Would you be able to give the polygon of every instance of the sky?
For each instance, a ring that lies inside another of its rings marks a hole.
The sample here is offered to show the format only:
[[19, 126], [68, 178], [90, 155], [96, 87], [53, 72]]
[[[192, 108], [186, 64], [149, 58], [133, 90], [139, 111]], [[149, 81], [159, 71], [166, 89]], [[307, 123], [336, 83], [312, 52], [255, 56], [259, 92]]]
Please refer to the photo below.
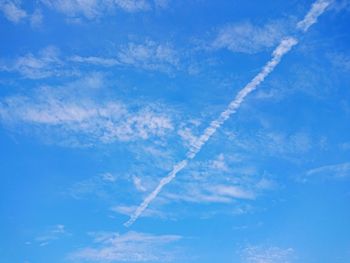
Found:
[[348, 263], [350, 259], [350, 52], [350, 0], [344, 0], [249, 0], [186, 0], [0, 0], [0, 261], [6, 263], [142, 262], [225, 263]]

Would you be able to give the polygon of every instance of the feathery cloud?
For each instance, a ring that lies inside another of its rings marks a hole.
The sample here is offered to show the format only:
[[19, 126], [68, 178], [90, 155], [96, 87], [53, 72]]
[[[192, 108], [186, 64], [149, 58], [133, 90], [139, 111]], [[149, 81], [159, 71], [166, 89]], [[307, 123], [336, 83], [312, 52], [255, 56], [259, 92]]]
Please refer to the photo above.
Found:
[[107, 14], [110, 14], [119, 9], [129, 13], [144, 12], [153, 10], [155, 8], [163, 8], [167, 6], [167, 0], [41, 0], [42, 3], [46, 5], [46, 6], [63, 14], [70, 18], [78, 18], [82, 17], [90, 20], [99, 18]]
[[37, 54], [28, 53], [22, 56], [17, 57], [14, 61], [9, 62], [0, 64], [0, 70], [11, 72], [17, 72], [21, 75], [26, 78], [33, 79], [39, 79], [54, 76], [70, 75], [74, 74], [74, 70], [73, 72], [65, 70], [63, 68], [64, 63], [60, 57], [60, 52], [55, 46], [49, 46], [39, 51]]
[[306, 172], [307, 177], [308, 176], [325, 176], [328, 178], [339, 178], [337, 179], [343, 178], [350, 177], [350, 162], [347, 162], [343, 163], [335, 164], [331, 165], [327, 165], [312, 169]]
[[170, 116], [163, 112], [160, 105], [152, 108], [152, 104], [133, 110], [128, 109], [128, 106], [121, 102], [115, 101], [103, 101], [98, 102], [89, 96], [84, 96], [82, 91], [92, 89], [103, 85], [99, 75], [92, 75], [77, 82], [61, 87], [41, 87], [36, 89], [32, 94], [26, 95], [17, 95], [6, 97], [0, 101], [0, 121], [8, 125], [16, 127], [20, 125], [25, 128], [38, 129], [39, 132], [49, 131], [51, 136], [58, 136], [63, 140], [84, 141], [89, 144], [102, 143], [110, 143], [118, 141], [126, 141], [145, 140], [152, 137], [161, 137], [166, 135], [169, 131], [173, 130], [173, 125]]
[[163, 262], [170, 261], [174, 258], [174, 253], [167, 249], [167, 245], [178, 241], [182, 239], [182, 237], [178, 235], [155, 235], [136, 232], [128, 232], [124, 234], [106, 232], [101, 233], [94, 233], [90, 234], [94, 237], [95, 246], [83, 248], [71, 253], [68, 257], [73, 261], [84, 262], [90, 262], [94, 261], [99, 262], [116, 262], [114, 261], [123, 262], [146, 262], [150, 261], [155, 262]]
[[211, 48], [218, 49], [225, 48], [233, 52], [236, 52], [252, 54], [265, 50], [272, 47], [276, 45], [285, 34], [287, 30], [286, 24], [281, 21], [277, 21], [268, 23], [262, 27], [256, 26], [249, 22], [246, 22], [228, 25], [220, 29], [215, 39], [211, 44]]
[[49, 244], [49, 243], [62, 237], [68, 234], [66, 230], [64, 225], [60, 224], [58, 224], [47, 229], [43, 234], [36, 237], [35, 240], [35, 241], [39, 243], [39, 246], [45, 246]]
[[170, 44], [160, 44], [149, 40], [144, 43], [138, 44], [130, 43], [126, 46], [122, 47], [120, 51], [118, 52], [117, 57], [120, 63], [138, 68], [141, 68], [149, 70], [156, 70], [168, 72], [178, 67], [179, 59], [176, 51], [172, 48]]
[[294, 255], [295, 251], [291, 248], [284, 249], [277, 247], [254, 246], [249, 246], [245, 248], [244, 248], [242, 252], [241, 253], [241, 257], [244, 263], [289, 263], [293, 262]]
[[26, 11], [20, 7], [19, 3], [16, 1], [5, 0], [1, 0], [0, 3], [0, 10], [8, 20], [14, 23], [18, 23], [27, 17], [28, 15]]

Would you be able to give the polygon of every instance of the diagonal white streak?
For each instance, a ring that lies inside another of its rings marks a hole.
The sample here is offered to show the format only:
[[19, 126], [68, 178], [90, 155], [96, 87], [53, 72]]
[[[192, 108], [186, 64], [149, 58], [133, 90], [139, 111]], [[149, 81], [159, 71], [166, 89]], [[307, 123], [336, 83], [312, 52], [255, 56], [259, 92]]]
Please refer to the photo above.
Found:
[[142, 213], [157, 196], [164, 186], [171, 182], [176, 176], [176, 174], [186, 167], [189, 160], [194, 158], [203, 146], [222, 124], [229, 118], [231, 114], [235, 113], [242, 103], [247, 95], [257, 88], [257, 87], [273, 70], [280, 61], [283, 56], [298, 42], [292, 37], [283, 39], [277, 48], [273, 52], [272, 58], [254, 78], [251, 82], [246, 85], [237, 95], [233, 101], [229, 105], [226, 110], [222, 112], [218, 118], [210, 123], [209, 127], [206, 128], [204, 132], [194, 144], [186, 155], [187, 158], [176, 164], [168, 175], [162, 179], [156, 188], [148, 195], [130, 218], [124, 225], [128, 227], [133, 224]]
[[[176, 177], [177, 173], [184, 169], [187, 165], [189, 160], [193, 159], [200, 151], [204, 145], [210, 138], [224, 123], [232, 114], [236, 112], [247, 96], [258, 87], [280, 62], [283, 56], [290, 51], [293, 46], [297, 44], [297, 40], [291, 36], [283, 39], [273, 52], [272, 57], [265, 65], [259, 73], [242, 89], [238, 93], [234, 99], [225, 110], [220, 114], [218, 118], [210, 123], [198, 140], [194, 142], [187, 154], [185, 159], [174, 165], [173, 168], [166, 177], [162, 178], [158, 185], [144, 200], [137, 208], [126, 223], [124, 225], [127, 227], [131, 226], [138, 218], [148, 206], [157, 196], [165, 185], [171, 182]], [[318, 17], [322, 14], [330, 3], [331, 0], [317, 0], [312, 6], [312, 7], [303, 20], [299, 22], [297, 26], [305, 32], [310, 26], [316, 22]]]
[[304, 19], [298, 22], [297, 24], [297, 28], [300, 29], [305, 32], [309, 29], [309, 27], [316, 23], [318, 18], [326, 9], [333, 1], [334, 0], [318, 0], [314, 2], [311, 8], [304, 18]]

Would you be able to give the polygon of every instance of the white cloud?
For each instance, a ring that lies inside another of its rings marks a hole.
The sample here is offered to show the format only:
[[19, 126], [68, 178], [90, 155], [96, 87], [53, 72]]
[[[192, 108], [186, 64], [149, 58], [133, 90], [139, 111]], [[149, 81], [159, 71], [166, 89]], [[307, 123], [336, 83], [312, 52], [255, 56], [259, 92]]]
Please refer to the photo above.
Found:
[[106, 182], [110, 182], [113, 183], [117, 180], [116, 176], [113, 175], [113, 174], [106, 172], [108, 173], [104, 173], [100, 175], [101, 179]]
[[99, 66], [111, 67], [114, 66], [122, 64], [116, 59], [114, 58], [108, 58], [92, 56], [87, 57], [77, 56], [78, 55], [68, 58], [69, 62], [70, 61], [78, 63], [86, 63]]
[[142, 192], [146, 191], [146, 188], [142, 185], [142, 181], [141, 178], [137, 177], [138, 176], [133, 176], [133, 182], [135, 187], [138, 191]]
[[312, 169], [306, 172], [307, 177], [308, 176], [325, 176], [328, 178], [339, 178], [337, 179], [343, 178], [350, 177], [350, 162], [347, 162], [343, 163], [335, 164], [331, 165], [327, 165]]
[[293, 262], [294, 254], [294, 250], [291, 248], [284, 249], [277, 247], [255, 246], [249, 246], [245, 248], [244, 248], [242, 252], [241, 253], [242, 261], [245, 263], [289, 263]]
[[2, 0], [4, 1], [0, 1], [0, 10], [8, 20], [14, 23], [19, 23], [19, 22], [27, 17], [27, 12], [20, 7], [20, 2], [18, 1]]
[[168, 201], [180, 201], [194, 203], [231, 203], [235, 200], [250, 200], [255, 199], [256, 192], [244, 189], [244, 187], [235, 185], [209, 184], [197, 184], [189, 184], [181, 189], [179, 187], [177, 191], [167, 193], [163, 194]]
[[32, 79], [38, 79], [45, 78], [53, 76], [58, 76], [75, 74], [72, 72], [64, 71], [62, 67], [64, 63], [63, 62], [59, 55], [59, 51], [56, 47], [50, 46], [39, 51], [37, 55], [31, 53], [18, 57], [14, 61], [0, 65], [0, 69], [4, 71], [17, 72], [24, 77]]
[[39, 246], [45, 246], [49, 244], [49, 243], [62, 237], [68, 234], [66, 230], [64, 225], [60, 224], [58, 224], [47, 229], [44, 234], [40, 235], [35, 238], [35, 241], [39, 243]]
[[[124, 215], [130, 216], [137, 207], [135, 206], [131, 206], [117, 205], [119, 206], [115, 206], [110, 209], [111, 211]], [[158, 218], [166, 218], [167, 216], [165, 213], [159, 210], [153, 209], [149, 209], [141, 216], [145, 217]]]
[[62, 13], [71, 18], [76, 18], [83, 17], [87, 19], [95, 19], [104, 16], [104, 15], [113, 13], [117, 9], [122, 10], [125, 12], [133, 13], [140, 12], [150, 11], [157, 7], [163, 8], [167, 6], [167, 0], [101, 0], [41, 0], [44, 4], [50, 8]]
[[[242, 162], [237, 162], [236, 158], [220, 154], [212, 160], [204, 162], [195, 162], [188, 168], [188, 172], [182, 177], [173, 183], [173, 187], [167, 189], [160, 198], [161, 202], [156, 205], [162, 205], [173, 202], [182, 202], [204, 204], [212, 203], [231, 204], [244, 204], [256, 199], [268, 191], [275, 189], [277, 185], [268, 173], [261, 172], [256, 168], [242, 165]], [[220, 163], [218, 166], [216, 162]]]
[[92, 19], [99, 15], [101, 11], [100, 10], [100, 6], [103, 2], [104, 1], [94, 0], [41, 0], [44, 4], [51, 8], [63, 13], [68, 16], [73, 17], [78, 15], [82, 15], [89, 19]]
[[170, 44], [160, 44], [149, 40], [141, 44], [130, 43], [126, 46], [120, 49], [117, 55], [118, 60], [125, 65], [128, 65], [149, 70], [156, 70], [168, 72], [178, 67], [179, 59], [176, 51], [172, 48]]
[[246, 134], [241, 132], [236, 132], [235, 136], [231, 136], [229, 140], [240, 150], [246, 151], [254, 154], [258, 153], [266, 156], [267, 155], [290, 160], [300, 160], [300, 154], [304, 154], [309, 152], [319, 146], [317, 140], [308, 133], [301, 131], [292, 132], [288, 133], [271, 129], [262, 129], [254, 132], [254, 135], [250, 134]]
[[350, 72], [350, 57], [348, 54], [337, 52], [339, 53], [334, 53], [328, 54], [328, 57], [331, 63], [335, 66], [340, 70], [347, 72]]
[[95, 176], [79, 181], [75, 183], [67, 190], [66, 194], [67, 194], [76, 199], [81, 199], [92, 196], [100, 198], [107, 198], [112, 195], [116, 196], [116, 190], [118, 186], [116, 182], [118, 178], [110, 173], [104, 173], [99, 175]]
[[[144, 42], [136, 44], [132, 42], [120, 47], [114, 55], [102, 57], [98, 56], [83, 56], [77, 55], [67, 56], [63, 56], [58, 48], [54, 46], [49, 46], [40, 50], [36, 53], [28, 53], [12, 59], [4, 59], [0, 60], [0, 70], [7, 72], [16, 72], [25, 78], [34, 79], [39, 79], [51, 77], [74, 76], [81, 75], [80, 67], [86, 65], [92, 65], [97, 68], [104, 67], [133, 68], [151, 71], [158, 71], [166, 73], [170, 73], [180, 68], [180, 59], [177, 51], [168, 43], [158, 43], [154, 41], [148, 40]], [[41, 11], [38, 10], [33, 14], [31, 22], [33, 27], [39, 27], [42, 19]]]
[[151, 9], [150, 3], [145, 0], [114, 0], [114, 3], [120, 8], [127, 12], [133, 12], [146, 11], [150, 9]]
[[263, 26], [256, 26], [249, 22], [227, 25], [220, 29], [215, 39], [211, 44], [211, 48], [215, 49], [219, 49], [224, 48], [234, 52], [246, 53], [251, 54], [263, 51], [276, 45], [287, 31], [286, 27], [284, 22], [279, 21], [269, 23]]
[[218, 159], [213, 160], [210, 165], [211, 165], [212, 168], [216, 170], [223, 171], [228, 171], [229, 169], [226, 164], [225, 159], [225, 158], [224, 154], [220, 154], [217, 158]]
[[23, 21], [28, 22], [34, 28], [40, 27], [42, 23], [43, 17], [41, 10], [37, 9], [36, 8], [32, 14], [29, 13], [25, 10], [21, 8], [21, 3], [23, 3], [19, 0], [0, 0], [0, 12], [4, 13], [5, 18], [14, 23], [17, 24]]
[[112, 66], [129, 67], [133, 67], [139, 69], [164, 72], [169, 73], [173, 70], [179, 68], [179, 58], [177, 53], [173, 47], [169, 44], [156, 43], [155, 41], [148, 40], [143, 43], [138, 43], [138, 44], [131, 42], [124, 46], [120, 47], [116, 55], [115, 56], [107, 57], [89, 56], [85, 57], [76, 55], [69, 58], [67, 60], [77, 63], [86, 63], [99, 66], [112, 67]]
[[221, 196], [226, 196], [231, 198], [244, 199], [253, 199], [255, 198], [255, 194], [252, 192], [241, 188], [236, 186], [224, 185], [215, 185], [209, 187], [209, 191]]
[[128, 232], [124, 234], [112, 233], [105, 233], [93, 233], [95, 245], [91, 247], [82, 248], [70, 254], [69, 258], [74, 261], [83, 262], [87, 261], [90, 262], [94, 261], [99, 262], [146, 262], [150, 261], [155, 262], [155, 261], [164, 262], [174, 259], [175, 253], [171, 250], [167, 248], [168, 245], [180, 240], [183, 237], [176, 235], [156, 235], [134, 232]]
[[41, 26], [42, 24], [43, 19], [43, 15], [40, 9], [36, 9], [30, 17], [30, 23], [33, 28], [36, 28]]
[[[153, 137], [160, 138], [166, 136], [169, 131], [173, 130], [173, 126], [171, 118], [163, 106], [153, 103], [142, 107], [138, 106], [131, 110], [124, 103], [117, 101], [103, 100], [98, 102], [89, 96], [84, 96], [82, 91], [101, 85], [101, 79], [96, 79], [93, 75], [73, 84], [61, 87], [42, 87], [35, 90], [33, 94], [25, 96], [21, 95], [10, 96], [5, 98], [0, 101], [0, 120], [5, 123], [16, 127], [37, 129], [36, 132], [45, 131], [50, 132], [53, 136], [68, 141], [72, 140], [77, 142], [84, 141], [87, 143], [110, 143], [120, 141], [125, 141], [146, 140]], [[75, 91], [78, 84], [79, 92]]]

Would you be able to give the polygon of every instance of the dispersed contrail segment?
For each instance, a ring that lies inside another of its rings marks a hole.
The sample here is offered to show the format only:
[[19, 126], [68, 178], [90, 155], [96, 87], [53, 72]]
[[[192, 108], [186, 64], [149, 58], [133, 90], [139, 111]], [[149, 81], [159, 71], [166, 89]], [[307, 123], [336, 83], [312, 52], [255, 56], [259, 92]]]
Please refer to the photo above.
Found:
[[[242, 89], [238, 93], [234, 99], [228, 106], [225, 111], [222, 112], [217, 119], [211, 122], [209, 126], [205, 129], [203, 133], [191, 146], [186, 155], [186, 158], [174, 165], [172, 169], [167, 176], [163, 177], [158, 185], [144, 200], [137, 208], [124, 225], [127, 227], [131, 226], [139, 217], [148, 206], [157, 196], [165, 185], [171, 182], [181, 170], [185, 168], [190, 160], [196, 157], [204, 145], [210, 138], [224, 123], [232, 114], [236, 112], [247, 96], [259, 86], [264, 80], [275, 68], [280, 62], [284, 55], [288, 53], [293, 46], [297, 44], [297, 40], [293, 37], [287, 37], [282, 39], [278, 46], [274, 50], [271, 58], [257, 75]], [[324, 12], [332, 0], [319, 0], [314, 3], [304, 19], [297, 23], [297, 28], [305, 32], [308, 30], [311, 25], [317, 22], [317, 18]]]

